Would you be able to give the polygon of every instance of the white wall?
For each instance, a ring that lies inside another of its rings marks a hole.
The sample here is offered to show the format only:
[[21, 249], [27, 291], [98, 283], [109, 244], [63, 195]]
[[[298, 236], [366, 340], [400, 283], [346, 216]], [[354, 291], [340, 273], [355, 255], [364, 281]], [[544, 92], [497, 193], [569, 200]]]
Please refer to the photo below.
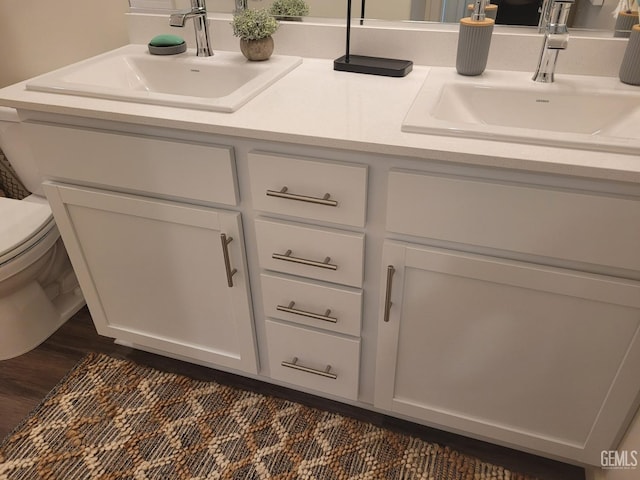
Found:
[[597, 6], [592, 5], [591, 0], [578, 0], [571, 8], [574, 12], [572, 27], [577, 28], [603, 29], [608, 30], [613, 34], [615, 19], [612, 14], [620, 0], [604, 0], [603, 5]]
[[127, 27], [125, 15], [128, 10], [128, 0], [0, 0], [0, 88], [128, 43]]

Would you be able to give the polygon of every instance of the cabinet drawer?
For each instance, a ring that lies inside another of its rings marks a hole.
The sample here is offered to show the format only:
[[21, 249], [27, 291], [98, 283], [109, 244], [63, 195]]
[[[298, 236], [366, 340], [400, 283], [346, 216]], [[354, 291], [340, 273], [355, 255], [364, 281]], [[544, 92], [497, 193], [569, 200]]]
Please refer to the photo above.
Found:
[[387, 229], [395, 232], [442, 240], [621, 268], [640, 270], [640, 200], [533, 186], [495, 183], [473, 179], [443, 177], [413, 172], [393, 171], [389, 174]]
[[[254, 209], [310, 219], [362, 227], [365, 223], [367, 171], [366, 166], [349, 165], [256, 153], [249, 153], [249, 164], [251, 187]], [[286, 192], [281, 191], [286, 187]]]
[[257, 219], [255, 222], [259, 261], [261, 268], [352, 286], [361, 287], [363, 279], [364, 234], [353, 233], [289, 223]]
[[359, 361], [360, 340], [342, 337], [267, 320], [266, 325], [270, 372], [272, 378], [322, 392], [356, 400], [358, 393]]
[[231, 147], [191, 143], [154, 137], [139, 136], [103, 131], [25, 122], [35, 159], [44, 176], [61, 180], [108, 186], [130, 191], [232, 205], [237, 205], [237, 199], [234, 162]]
[[266, 316], [333, 331], [354, 336], [360, 336], [362, 300], [362, 294], [360, 290], [331, 287], [326, 285], [271, 275], [261, 274], [261, 280], [264, 310]]

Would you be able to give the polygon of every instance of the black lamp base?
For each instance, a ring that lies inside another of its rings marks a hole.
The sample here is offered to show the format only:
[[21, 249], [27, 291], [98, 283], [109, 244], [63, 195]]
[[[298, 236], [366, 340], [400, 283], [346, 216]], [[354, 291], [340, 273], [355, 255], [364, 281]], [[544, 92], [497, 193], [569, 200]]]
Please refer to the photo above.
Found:
[[346, 55], [334, 60], [334, 70], [339, 71], [387, 76], [394, 77], [405, 77], [412, 69], [413, 65], [413, 61], [373, 57], [356, 55], [349, 55], [348, 60]]

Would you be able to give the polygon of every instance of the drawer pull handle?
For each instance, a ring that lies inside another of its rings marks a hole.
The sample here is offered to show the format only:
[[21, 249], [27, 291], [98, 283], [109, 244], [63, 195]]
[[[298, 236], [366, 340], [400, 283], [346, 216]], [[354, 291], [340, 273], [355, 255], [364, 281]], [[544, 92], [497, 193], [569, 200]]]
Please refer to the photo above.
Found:
[[228, 249], [228, 245], [233, 239], [232, 237], [228, 237], [223, 232], [220, 236], [221, 240], [223, 254], [227, 279], [228, 287], [233, 287], [233, 274], [237, 273], [237, 269], [231, 267], [229, 253]]
[[330, 372], [331, 368], [331, 364], [326, 366], [325, 370], [321, 370], [315, 369], [298, 364], [298, 358], [294, 357], [291, 362], [284, 361], [280, 362], [283, 367], [291, 368], [297, 370], [317, 375], [336, 380], [338, 375]]
[[288, 192], [288, 187], [284, 186], [281, 190], [267, 190], [265, 195], [269, 196], [305, 202], [334, 207], [338, 207], [338, 202], [334, 200], [330, 200], [330, 195], [331, 194], [327, 193], [321, 198], [303, 195], [291, 193]]
[[392, 304], [391, 300], [392, 286], [392, 279], [395, 272], [393, 265], [389, 265], [387, 268], [386, 292], [385, 296], [384, 315], [384, 322], [389, 322], [390, 311]]
[[337, 270], [338, 266], [334, 264], [329, 263], [331, 259], [330, 257], [326, 257], [323, 262], [316, 261], [292, 256], [292, 250], [288, 250], [283, 254], [279, 254], [275, 253], [271, 255], [273, 259], [291, 262], [325, 269], [333, 270]]
[[323, 315], [307, 311], [294, 308], [295, 302], [291, 301], [288, 306], [276, 305], [276, 310], [297, 315], [311, 318], [324, 321], [333, 323], [337, 323], [338, 319], [330, 316], [331, 310], [327, 309]]

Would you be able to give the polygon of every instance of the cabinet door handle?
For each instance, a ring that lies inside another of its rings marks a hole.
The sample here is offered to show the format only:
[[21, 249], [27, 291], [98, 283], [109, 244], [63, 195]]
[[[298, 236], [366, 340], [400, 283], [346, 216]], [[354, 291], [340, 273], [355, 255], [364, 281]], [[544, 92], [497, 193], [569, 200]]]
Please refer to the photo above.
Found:
[[315, 319], [332, 323], [337, 323], [338, 319], [330, 316], [331, 310], [327, 309], [324, 314], [324, 315], [311, 312], [294, 308], [295, 302], [291, 301], [288, 306], [276, 305], [276, 310], [284, 312]]
[[338, 202], [334, 200], [330, 200], [330, 195], [331, 194], [327, 193], [321, 198], [303, 195], [291, 193], [288, 192], [288, 187], [284, 186], [281, 190], [267, 190], [265, 195], [269, 196], [311, 203], [327, 206], [336, 207], [338, 206]]
[[331, 364], [326, 366], [325, 370], [321, 370], [315, 369], [298, 364], [298, 358], [294, 357], [291, 362], [284, 361], [280, 362], [283, 367], [291, 368], [297, 370], [317, 375], [336, 380], [338, 375], [330, 372], [331, 368]]
[[384, 322], [389, 322], [390, 311], [392, 304], [391, 300], [392, 286], [392, 281], [395, 270], [392, 264], [387, 267], [386, 292], [385, 296], [384, 313]]
[[229, 253], [228, 249], [228, 245], [233, 239], [233, 237], [228, 237], [223, 232], [220, 236], [221, 240], [223, 254], [227, 279], [228, 287], [233, 287], [233, 274], [237, 273], [237, 269], [231, 267]]
[[321, 262], [292, 256], [292, 250], [288, 250], [283, 254], [273, 253], [272, 256], [273, 259], [291, 262], [325, 269], [333, 270], [337, 270], [338, 266], [334, 264], [329, 263], [331, 259], [330, 257], [327, 257]]

